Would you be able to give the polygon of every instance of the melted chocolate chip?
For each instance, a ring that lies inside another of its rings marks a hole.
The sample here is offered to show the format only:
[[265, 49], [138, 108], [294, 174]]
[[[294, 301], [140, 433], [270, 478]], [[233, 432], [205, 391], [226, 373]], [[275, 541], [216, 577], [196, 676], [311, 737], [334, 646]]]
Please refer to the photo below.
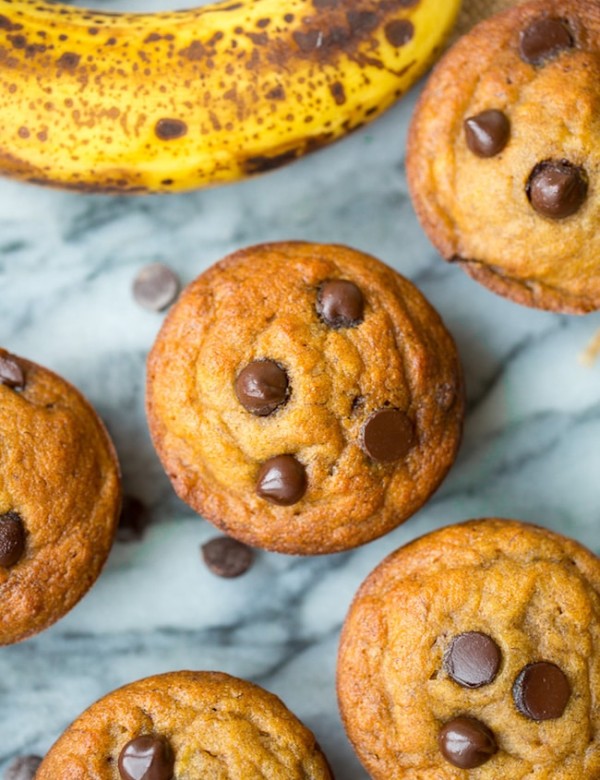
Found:
[[0, 566], [7, 568], [15, 565], [21, 558], [25, 550], [25, 529], [20, 515], [13, 511], [0, 515]]
[[444, 725], [439, 734], [438, 741], [440, 750], [445, 759], [453, 765], [462, 769], [473, 769], [484, 764], [496, 753], [498, 748], [493, 732], [483, 723], [473, 718], [461, 716], [456, 718]]
[[465, 120], [464, 124], [466, 143], [471, 152], [481, 158], [490, 158], [500, 153], [505, 147], [508, 142], [510, 134], [510, 122], [504, 113], [494, 108], [480, 113]]
[[416, 442], [414, 426], [407, 414], [401, 410], [383, 408], [373, 413], [364, 424], [362, 432], [361, 443], [364, 452], [374, 460], [381, 462], [391, 462], [399, 460], [406, 456]]
[[34, 780], [35, 775], [42, 761], [42, 757], [35, 755], [27, 755], [15, 758], [7, 767], [3, 776], [4, 780]]
[[289, 393], [289, 386], [287, 374], [279, 364], [272, 360], [258, 360], [250, 363], [239, 374], [235, 382], [235, 391], [238, 399], [244, 408], [251, 413], [258, 416], [268, 416], [287, 400]]
[[247, 572], [254, 560], [254, 552], [252, 548], [232, 538], [224, 536], [214, 538], [202, 546], [201, 550], [203, 559], [207, 567], [216, 575], [225, 578], [236, 578]]
[[575, 44], [573, 36], [565, 20], [552, 17], [543, 17], [535, 20], [526, 27], [520, 34], [519, 50], [521, 58], [526, 62], [533, 65], [541, 65], [547, 60], [566, 49], [572, 48]]
[[144, 735], [136, 738], [127, 743], [119, 755], [118, 766], [120, 775], [123, 780], [173, 780], [174, 758], [172, 750], [167, 740], [161, 736]]
[[143, 308], [154, 311], [162, 311], [175, 301], [180, 289], [180, 281], [176, 274], [168, 267], [159, 263], [152, 263], [142, 268], [135, 277], [132, 289], [134, 299]]
[[353, 327], [362, 322], [364, 314], [364, 299], [361, 291], [352, 281], [336, 279], [324, 282], [320, 287], [317, 299], [317, 312], [325, 324], [335, 329]]
[[467, 632], [456, 636], [453, 640], [444, 660], [445, 669], [451, 678], [460, 685], [467, 688], [477, 688], [491, 683], [498, 674], [502, 658], [500, 649], [494, 640], [486, 634], [479, 632]]
[[4, 357], [0, 356], [0, 385], [5, 385], [13, 389], [21, 390], [24, 389], [25, 383], [25, 378], [23, 370], [14, 358], [10, 357]]
[[526, 193], [534, 209], [543, 216], [555, 219], [563, 219], [575, 214], [581, 207], [587, 198], [588, 186], [588, 179], [584, 169], [574, 165], [566, 160], [548, 160], [537, 164], [531, 172], [526, 188]]
[[513, 698], [518, 709], [522, 714], [531, 719], [537, 721], [560, 718], [563, 714], [571, 695], [571, 686], [565, 674], [559, 667], [552, 663], [543, 661], [531, 664], [525, 667], [517, 677], [513, 686]]
[[307, 480], [305, 468], [293, 455], [281, 455], [270, 459], [263, 464], [259, 472], [256, 485], [256, 492], [262, 498], [272, 503], [283, 506], [288, 506], [297, 503], [305, 494], [307, 487]]

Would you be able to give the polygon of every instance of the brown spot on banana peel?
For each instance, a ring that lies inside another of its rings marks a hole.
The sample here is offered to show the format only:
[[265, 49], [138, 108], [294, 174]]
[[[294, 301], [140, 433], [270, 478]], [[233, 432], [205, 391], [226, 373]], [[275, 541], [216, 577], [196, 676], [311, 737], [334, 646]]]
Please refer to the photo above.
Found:
[[177, 119], [164, 118], [157, 121], [155, 128], [155, 135], [161, 140], [165, 141], [174, 140], [182, 137], [187, 134], [188, 130], [187, 124], [181, 120]]

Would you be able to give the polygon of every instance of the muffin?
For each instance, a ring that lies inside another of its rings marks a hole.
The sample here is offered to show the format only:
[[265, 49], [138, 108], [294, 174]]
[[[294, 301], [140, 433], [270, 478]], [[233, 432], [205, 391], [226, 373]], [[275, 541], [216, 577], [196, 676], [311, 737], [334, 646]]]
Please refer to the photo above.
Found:
[[479, 779], [580, 780], [600, 777], [600, 560], [580, 544], [542, 528], [513, 521], [492, 519], [451, 526], [418, 539], [389, 556], [363, 583], [351, 607], [342, 634], [338, 667], [338, 694], [345, 730], [373, 780], [446, 780], [470, 777]]
[[285, 706], [276, 696], [251, 683], [221, 673], [184, 671], [159, 675], [135, 682], [109, 694], [84, 712], [59, 739], [48, 753], [37, 773], [35, 780], [195, 780], [331, 780], [332, 776], [326, 760], [313, 735]]
[[120, 473], [113, 445], [99, 417], [79, 392], [64, 380], [44, 368], [0, 349], [0, 645], [7, 645], [29, 637], [54, 623], [76, 604], [96, 580], [111, 548], [120, 506]]
[[583, 313], [600, 308], [600, 234], [596, 228], [600, 220], [600, 151], [598, 115], [600, 100], [600, 7], [595, 0], [538, 0], [515, 7], [480, 24], [449, 51], [432, 75], [420, 99], [409, 133], [407, 171], [413, 203], [424, 229], [440, 253], [490, 289], [523, 305], [569, 313]]
[[455, 347], [438, 314], [411, 283], [372, 257], [346, 247], [299, 243], [267, 244], [239, 251], [207, 270], [186, 289], [164, 323], [148, 360], [147, 409], [153, 442], [178, 495], [194, 509], [230, 535], [250, 545], [288, 553], [309, 554], [329, 553], [355, 547], [390, 531], [414, 513], [438, 486], [454, 459], [461, 433], [464, 405], [461, 370]]

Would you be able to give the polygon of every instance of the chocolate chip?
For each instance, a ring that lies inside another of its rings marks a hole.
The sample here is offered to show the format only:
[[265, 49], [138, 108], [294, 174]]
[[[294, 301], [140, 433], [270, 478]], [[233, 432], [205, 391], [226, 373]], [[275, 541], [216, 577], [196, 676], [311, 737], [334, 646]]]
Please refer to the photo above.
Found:
[[260, 468], [257, 480], [256, 491], [259, 496], [272, 503], [283, 506], [287, 506], [297, 503], [305, 494], [307, 487], [307, 480], [305, 467], [292, 455], [281, 455], [272, 458], [265, 462]]
[[163, 310], [173, 303], [177, 297], [180, 289], [180, 283], [176, 274], [168, 267], [159, 263], [154, 263], [146, 266], [139, 271], [133, 282], [133, 296], [136, 302], [144, 308], [154, 311], [159, 311]]
[[513, 697], [518, 710], [528, 718], [537, 721], [560, 718], [565, 710], [571, 695], [571, 686], [565, 674], [559, 667], [552, 663], [544, 661], [530, 664], [523, 669], [517, 677], [513, 686]]
[[519, 49], [521, 58], [526, 62], [533, 65], [540, 65], [563, 50], [571, 48], [575, 45], [573, 36], [565, 20], [553, 17], [543, 17], [535, 20], [521, 31]]
[[364, 312], [364, 299], [361, 291], [352, 281], [336, 279], [324, 282], [320, 287], [317, 300], [317, 313], [327, 325], [335, 329], [353, 327], [357, 325], [363, 320]]
[[246, 573], [252, 564], [254, 557], [253, 549], [235, 539], [225, 536], [221, 536], [213, 539], [201, 546], [203, 560], [209, 569], [218, 576], [226, 578], [236, 578]]
[[578, 167], [566, 160], [547, 160], [537, 164], [532, 171], [526, 186], [526, 193], [534, 209], [541, 215], [555, 219], [562, 219], [570, 216], [577, 212], [586, 200], [588, 189], [588, 181], [586, 173], [583, 168]]
[[491, 683], [498, 674], [502, 658], [500, 649], [494, 640], [486, 634], [479, 632], [466, 632], [455, 637], [452, 642], [444, 660], [445, 669], [451, 678], [460, 685], [467, 688], [477, 688]]
[[490, 109], [468, 118], [464, 122], [465, 135], [468, 148], [476, 155], [482, 158], [490, 158], [500, 153], [505, 147], [508, 142], [510, 134], [510, 123], [504, 112], [494, 109]]
[[122, 542], [128, 542], [137, 541], [141, 539], [148, 524], [148, 510], [144, 503], [134, 496], [128, 495], [123, 496], [121, 511], [117, 533], [117, 539]]
[[25, 378], [23, 370], [14, 358], [0, 356], [0, 385], [5, 385], [13, 389], [22, 390], [25, 385]]
[[118, 761], [119, 774], [123, 780], [173, 780], [174, 758], [172, 750], [167, 740], [163, 736], [145, 735], [136, 738], [127, 743], [121, 752]]
[[407, 414], [401, 410], [383, 408], [373, 413], [364, 424], [362, 432], [361, 443], [364, 452], [374, 460], [381, 462], [392, 462], [404, 458], [416, 442], [414, 426]]
[[272, 360], [258, 360], [250, 363], [239, 374], [235, 382], [235, 391], [238, 399], [244, 408], [251, 413], [258, 416], [268, 416], [287, 400], [289, 387], [287, 374], [279, 364]]
[[4, 780], [34, 780], [35, 775], [42, 761], [42, 757], [35, 755], [27, 755], [15, 758], [7, 767], [3, 776]]
[[15, 565], [21, 558], [25, 549], [25, 529], [20, 515], [17, 512], [11, 511], [0, 516], [0, 566], [7, 568]]
[[444, 725], [439, 734], [438, 741], [440, 750], [445, 759], [454, 766], [464, 769], [471, 769], [476, 768], [484, 764], [497, 752], [498, 748], [493, 732], [483, 723], [473, 718], [461, 716], [456, 718]]

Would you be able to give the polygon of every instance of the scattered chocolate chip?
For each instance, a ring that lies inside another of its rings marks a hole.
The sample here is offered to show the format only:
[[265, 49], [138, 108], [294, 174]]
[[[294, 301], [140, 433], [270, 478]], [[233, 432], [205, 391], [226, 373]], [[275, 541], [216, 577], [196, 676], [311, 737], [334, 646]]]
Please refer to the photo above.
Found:
[[474, 769], [484, 764], [497, 752], [498, 748], [493, 732], [483, 723], [473, 718], [461, 716], [456, 718], [444, 725], [439, 734], [438, 741], [440, 750], [445, 759], [453, 765], [462, 769]]
[[180, 283], [176, 274], [168, 267], [159, 263], [153, 263], [142, 268], [135, 277], [133, 284], [133, 296], [136, 302], [145, 309], [156, 311], [162, 311], [175, 301], [180, 289]]
[[235, 382], [235, 391], [238, 399], [244, 408], [251, 413], [258, 416], [268, 416], [287, 400], [289, 393], [289, 386], [287, 374], [279, 364], [272, 360], [256, 360], [247, 365], [239, 374]]
[[537, 164], [532, 171], [526, 186], [526, 193], [534, 209], [543, 216], [555, 219], [562, 219], [570, 216], [577, 212], [586, 200], [588, 189], [588, 179], [584, 169], [574, 165], [566, 160], [547, 160]]
[[513, 686], [513, 697], [518, 710], [528, 718], [537, 721], [560, 718], [565, 710], [571, 695], [571, 686], [565, 674], [559, 667], [552, 663], [543, 661], [531, 664], [525, 667], [517, 677]]
[[320, 287], [317, 298], [317, 313], [327, 325], [335, 329], [353, 327], [357, 325], [363, 320], [364, 312], [364, 300], [361, 290], [351, 281], [338, 279], [324, 282]]
[[0, 516], [0, 566], [7, 568], [15, 565], [21, 558], [25, 549], [25, 529], [20, 515], [17, 512], [11, 511]]
[[119, 755], [118, 766], [120, 775], [123, 780], [173, 780], [174, 758], [169, 742], [162, 736], [145, 735], [136, 738], [127, 743]]
[[498, 154], [504, 149], [508, 142], [510, 134], [510, 122], [506, 115], [501, 111], [494, 109], [490, 109], [468, 118], [464, 122], [465, 135], [468, 148], [477, 156], [483, 158], [489, 158]]
[[287, 506], [297, 503], [305, 494], [307, 487], [307, 479], [305, 467], [292, 455], [282, 455], [271, 458], [260, 467], [256, 485], [256, 491], [259, 496], [272, 503], [283, 506]]
[[218, 576], [226, 578], [236, 578], [247, 572], [254, 559], [254, 552], [252, 548], [228, 536], [220, 536], [212, 539], [201, 547], [202, 557], [207, 567]]
[[522, 30], [520, 36], [519, 49], [521, 58], [526, 62], [533, 65], [540, 65], [550, 58], [567, 49], [572, 48], [575, 44], [573, 36], [565, 20], [553, 17], [543, 17], [535, 20]]
[[382, 462], [393, 462], [405, 457], [416, 441], [413, 423], [405, 412], [395, 409], [384, 408], [374, 412], [366, 421], [363, 427], [361, 441], [364, 452], [374, 460]]
[[502, 658], [500, 649], [494, 640], [486, 634], [479, 632], [466, 632], [455, 637], [452, 642], [444, 660], [444, 666], [449, 676], [460, 685], [467, 688], [477, 688], [491, 683], [498, 674]]
[[144, 503], [134, 496], [128, 495], [123, 496], [121, 511], [117, 533], [117, 537], [118, 541], [125, 542], [139, 541], [143, 536], [145, 530], [148, 524], [148, 510]]
[[5, 385], [13, 389], [22, 390], [25, 385], [25, 378], [23, 370], [14, 358], [10, 357], [4, 357], [0, 356], [0, 385]]
[[27, 755], [15, 758], [7, 767], [3, 776], [4, 780], [34, 780], [35, 775], [42, 761], [42, 757], [35, 755]]

